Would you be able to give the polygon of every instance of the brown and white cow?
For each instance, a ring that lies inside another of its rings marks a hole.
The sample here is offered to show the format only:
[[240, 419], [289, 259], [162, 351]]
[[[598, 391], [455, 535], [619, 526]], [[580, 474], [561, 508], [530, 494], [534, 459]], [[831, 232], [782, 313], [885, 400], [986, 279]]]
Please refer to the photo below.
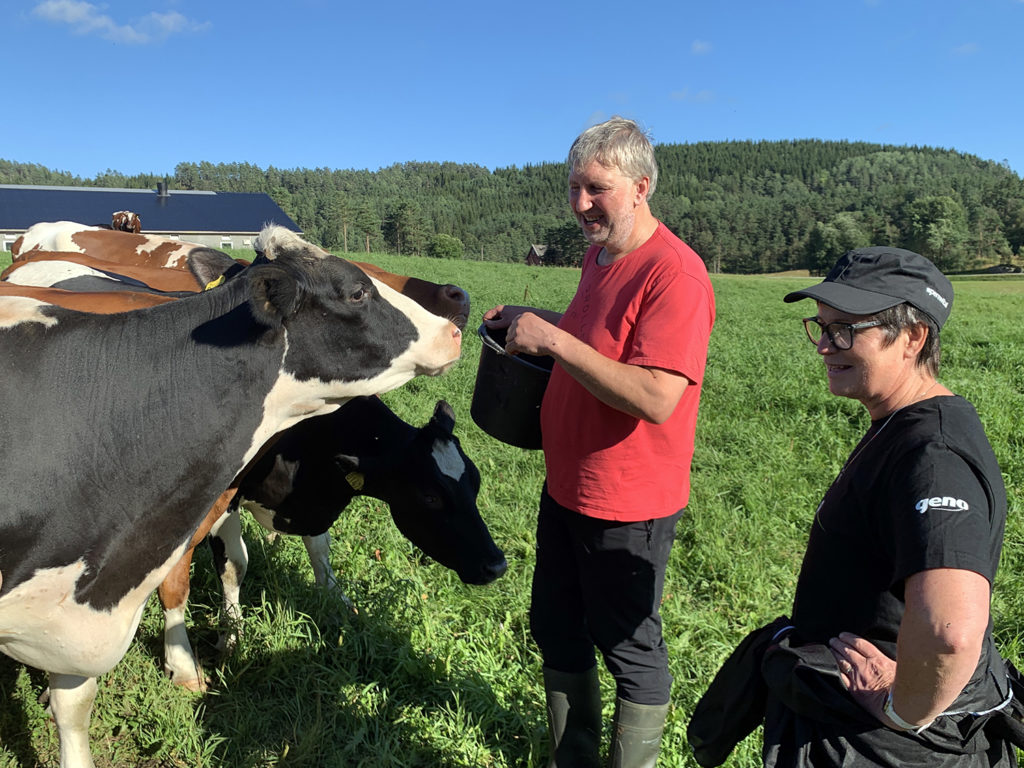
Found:
[[133, 233], [137, 234], [141, 232], [141, 220], [137, 213], [129, 211], [116, 211], [112, 216], [111, 229], [121, 231]]
[[[34, 251], [76, 253], [126, 266], [178, 269], [187, 272], [189, 255], [202, 251], [218, 254], [223, 259], [225, 271], [238, 264], [227, 254], [198, 244], [152, 235], [144, 235], [113, 231], [69, 221], [37, 222], [15, 241], [12, 247], [14, 267]], [[393, 274], [366, 262], [353, 262], [371, 276], [455, 323], [460, 329], [464, 329], [471, 309], [468, 294], [456, 285], [434, 283], [413, 277]], [[158, 290], [179, 290], [151, 285]]]
[[[194, 293], [203, 288], [194, 273], [188, 269], [165, 268], [131, 264], [121, 264], [88, 254], [34, 250], [22, 254], [0, 273], [0, 284], [7, 282], [18, 285], [62, 288], [69, 291], [122, 290], [132, 286], [145, 291]], [[224, 265], [223, 269], [243, 267], [233, 262]], [[200, 251], [192, 251], [188, 260], [194, 260]], [[210, 249], [203, 249], [219, 256], [224, 255]]]
[[91, 768], [87, 727], [97, 678], [119, 662], [134, 634], [145, 602], [186, 550], [211, 507], [274, 434], [305, 419], [333, 411], [353, 397], [390, 390], [418, 374], [439, 375], [459, 357], [462, 333], [455, 327], [342, 260], [333, 259], [283, 228], [269, 227], [259, 235], [267, 261], [218, 289], [139, 311], [114, 315], [83, 314], [24, 297], [0, 297], [0, 452], [5, 482], [0, 508], [0, 651], [21, 662], [48, 672], [51, 704], [60, 739], [62, 768]]
[[176, 296], [129, 291], [93, 292], [81, 292], [47, 287], [27, 286], [0, 281], [0, 298], [9, 297], [18, 297], [34, 299], [40, 302], [91, 314], [112, 314], [155, 306], [175, 300]]

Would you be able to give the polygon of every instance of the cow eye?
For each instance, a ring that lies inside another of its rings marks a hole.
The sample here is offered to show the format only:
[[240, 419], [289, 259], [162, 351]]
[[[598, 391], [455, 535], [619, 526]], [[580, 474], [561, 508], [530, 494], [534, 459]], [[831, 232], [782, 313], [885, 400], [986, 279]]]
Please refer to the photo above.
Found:
[[350, 295], [348, 300], [352, 303], [359, 303], [363, 302], [368, 293], [365, 288], [360, 286], [353, 291]]

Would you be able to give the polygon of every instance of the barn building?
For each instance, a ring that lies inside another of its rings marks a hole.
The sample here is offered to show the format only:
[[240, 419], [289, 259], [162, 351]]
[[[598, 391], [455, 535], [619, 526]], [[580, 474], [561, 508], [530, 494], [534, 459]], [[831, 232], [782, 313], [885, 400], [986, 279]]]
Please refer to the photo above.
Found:
[[548, 245], [532, 244], [525, 260], [527, 265], [532, 266], [540, 266], [545, 263], [544, 256], [548, 248]]
[[249, 249], [265, 224], [274, 223], [301, 234], [299, 226], [265, 193], [247, 193], [169, 190], [164, 182], [155, 189], [123, 189], [115, 188], [0, 185], [0, 244], [4, 251], [10, 251], [14, 241], [32, 225], [39, 222], [68, 220], [88, 225], [110, 227], [113, 213], [120, 211], [131, 211], [141, 220], [141, 232], [173, 238], [221, 249]]

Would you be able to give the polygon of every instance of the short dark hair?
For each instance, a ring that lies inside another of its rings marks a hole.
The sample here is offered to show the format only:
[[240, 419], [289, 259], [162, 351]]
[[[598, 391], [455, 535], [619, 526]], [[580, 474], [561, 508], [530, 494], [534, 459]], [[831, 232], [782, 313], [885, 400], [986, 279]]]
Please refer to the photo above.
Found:
[[919, 325], [926, 326], [928, 331], [927, 337], [917, 357], [917, 365], [926, 367], [933, 376], [938, 377], [941, 355], [940, 332], [937, 323], [926, 313], [907, 303], [902, 303], [877, 313], [873, 316], [881, 322], [881, 329], [885, 335], [883, 346], [892, 345], [903, 330]]

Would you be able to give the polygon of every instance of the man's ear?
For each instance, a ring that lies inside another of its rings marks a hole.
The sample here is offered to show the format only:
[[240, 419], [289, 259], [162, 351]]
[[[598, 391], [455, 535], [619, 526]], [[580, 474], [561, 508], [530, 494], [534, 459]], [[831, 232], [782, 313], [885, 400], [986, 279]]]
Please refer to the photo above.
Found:
[[637, 196], [635, 201], [636, 205], [639, 205], [646, 201], [649, 189], [650, 189], [650, 181], [649, 177], [643, 176], [637, 183]]
[[299, 288], [295, 278], [284, 269], [274, 264], [267, 264], [254, 268], [250, 267], [246, 273], [250, 282], [251, 293], [250, 306], [253, 315], [259, 322], [272, 327], [279, 327], [286, 318], [293, 314], [297, 308], [299, 300]]

